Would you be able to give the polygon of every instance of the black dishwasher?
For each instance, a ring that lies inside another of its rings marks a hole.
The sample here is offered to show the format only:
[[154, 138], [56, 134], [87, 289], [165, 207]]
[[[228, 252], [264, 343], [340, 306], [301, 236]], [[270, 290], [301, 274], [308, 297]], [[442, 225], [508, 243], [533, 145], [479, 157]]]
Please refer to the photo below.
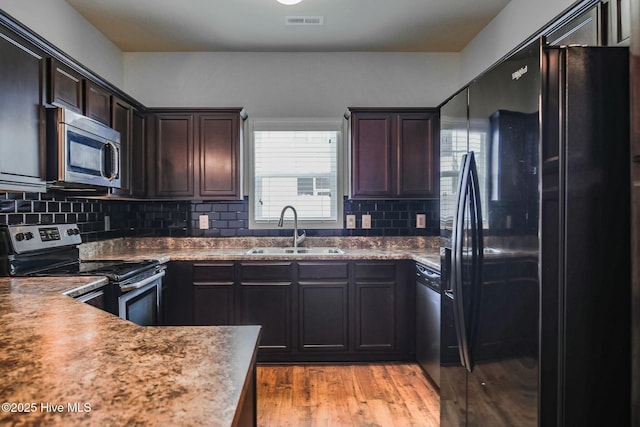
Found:
[[440, 283], [440, 272], [416, 262], [416, 358], [418, 362], [435, 384], [439, 387], [440, 381]]

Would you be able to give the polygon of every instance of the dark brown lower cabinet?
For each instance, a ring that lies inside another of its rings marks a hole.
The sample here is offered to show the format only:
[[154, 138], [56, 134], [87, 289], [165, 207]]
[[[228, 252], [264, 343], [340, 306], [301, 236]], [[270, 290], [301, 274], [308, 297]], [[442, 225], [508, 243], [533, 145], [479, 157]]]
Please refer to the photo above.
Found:
[[209, 283], [194, 283], [193, 294], [194, 292], [194, 323], [197, 325], [234, 325], [233, 285]]
[[178, 262], [180, 274], [168, 275], [181, 283], [173, 292], [184, 292], [189, 296], [175, 301], [189, 301], [187, 310], [176, 310], [186, 318], [176, 324], [211, 325], [258, 324], [263, 328], [257, 361], [266, 362], [294, 362], [412, 360], [414, 356], [415, 314], [412, 294], [414, 288], [410, 282], [413, 263], [406, 260], [390, 261], [310, 260], [306, 261], [254, 261]]
[[355, 324], [355, 346], [357, 350], [393, 350], [395, 346], [395, 284], [373, 283], [356, 283]]
[[259, 347], [259, 353], [284, 352], [291, 352], [291, 330], [292, 326], [291, 311], [291, 283], [279, 283], [241, 284], [239, 299], [239, 313], [238, 324], [261, 325], [263, 329]]
[[172, 261], [167, 264], [166, 274], [163, 279], [163, 283], [161, 299], [162, 317], [162, 324], [168, 326], [183, 326], [194, 325], [193, 312], [193, 281], [192, 279], [193, 263], [185, 261]]
[[299, 337], [299, 351], [304, 352], [346, 352], [349, 346], [348, 333], [348, 262], [300, 262], [298, 266], [299, 270], [298, 297]]
[[292, 328], [294, 324], [292, 316], [293, 262], [239, 262], [238, 267], [238, 315], [237, 319], [239, 324], [259, 324], [263, 327], [259, 349], [259, 354], [276, 353], [289, 353], [292, 349]]
[[231, 261], [226, 263], [198, 263], [193, 265], [192, 275], [193, 279], [193, 306], [194, 324], [199, 325], [234, 325], [234, 265]]
[[355, 301], [354, 305], [355, 341], [355, 348], [359, 351], [370, 351], [374, 350], [393, 351], [396, 346], [396, 262], [355, 262]]

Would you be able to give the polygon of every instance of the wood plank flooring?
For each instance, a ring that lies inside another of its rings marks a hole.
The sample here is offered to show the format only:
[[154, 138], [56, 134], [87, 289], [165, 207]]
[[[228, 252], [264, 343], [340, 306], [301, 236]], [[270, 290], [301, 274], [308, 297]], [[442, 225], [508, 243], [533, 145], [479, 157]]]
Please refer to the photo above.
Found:
[[439, 397], [437, 391], [426, 378], [418, 365], [409, 363], [379, 363], [373, 364], [331, 365], [259, 365], [257, 369], [257, 419], [259, 427], [357, 427], [362, 426], [399, 427], [430, 427], [439, 425]]

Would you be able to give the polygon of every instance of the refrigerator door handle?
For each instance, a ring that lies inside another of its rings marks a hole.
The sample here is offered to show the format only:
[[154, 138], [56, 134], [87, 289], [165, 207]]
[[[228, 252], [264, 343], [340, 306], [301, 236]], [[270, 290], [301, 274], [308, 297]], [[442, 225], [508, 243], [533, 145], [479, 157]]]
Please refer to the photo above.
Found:
[[466, 335], [467, 344], [466, 348], [467, 352], [467, 369], [471, 371], [474, 364], [474, 351], [475, 339], [478, 327], [481, 297], [482, 283], [483, 257], [484, 250], [483, 245], [483, 225], [481, 203], [479, 178], [475, 161], [474, 153], [470, 151], [469, 180], [471, 225], [472, 248], [471, 253], [472, 257], [471, 264], [471, 281], [468, 310], [465, 314], [465, 318], [468, 322], [467, 337]]
[[456, 212], [454, 217], [452, 233], [452, 251], [451, 290], [447, 293], [453, 301], [453, 312], [460, 362], [463, 367], [469, 369], [467, 356], [468, 354], [465, 325], [464, 308], [464, 299], [462, 281], [463, 253], [465, 222], [466, 193], [468, 188], [469, 164], [470, 157], [467, 153], [462, 156], [462, 161], [458, 183], [458, 188], [456, 206]]
[[[452, 236], [453, 247], [452, 256], [451, 292], [446, 292], [453, 300], [453, 311], [461, 365], [470, 372], [473, 368], [473, 348], [477, 327], [480, 297], [483, 255], [482, 214], [480, 201], [479, 182], [474, 153], [470, 152], [463, 156], [457, 204]], [[464, 292], [463, 279], [464, 250], [465, 240], [464, 235], [467, 224], [470, 230], [471, 247], [469, 252], [471, 264], [467, 270], [470, 274], [468, 292]], [[467, 206], [469, 217], [469, 224], [466, 223]]]

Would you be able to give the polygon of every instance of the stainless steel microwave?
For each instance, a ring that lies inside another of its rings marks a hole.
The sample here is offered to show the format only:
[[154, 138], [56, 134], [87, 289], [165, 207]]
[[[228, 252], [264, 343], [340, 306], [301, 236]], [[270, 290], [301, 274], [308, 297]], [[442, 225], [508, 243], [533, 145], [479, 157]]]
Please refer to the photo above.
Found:
[[47, 180], [51, 187], [77, 187], [96, 186], [116, 188], [120, 188], [120, 167], [121, 157], [119, 132], [99, 122], [67, 109], [59, 108], [47, 109], [46, 119], [47, 137]]

